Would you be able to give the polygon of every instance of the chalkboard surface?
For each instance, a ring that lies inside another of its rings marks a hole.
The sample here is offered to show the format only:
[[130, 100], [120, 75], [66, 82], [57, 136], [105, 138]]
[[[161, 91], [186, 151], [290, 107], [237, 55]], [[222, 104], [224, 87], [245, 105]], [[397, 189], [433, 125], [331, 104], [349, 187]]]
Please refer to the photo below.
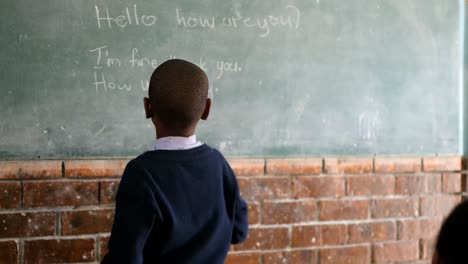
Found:
[[200, 140], [218, 148], [227, 155], [263, 156], [457, 153], [460, 142], [458, 100], [462, 50], [460, 38], [460, 10], [463, 1], [419, 0], [281, 0], [269, 1], [251, 0], [229, 1], [203, 0], [197, 1], [175, 0], [1, 0], [0, 8], [0, 159], [134, 156], [150, 148], [155, 136], [150, 122], [144, 119], [142, 99], [147, 93], [147, 81], [154, 67], [166, 60], [175, 57], [193, 61], [208, 72], [214, 107], [210, 119], [201, 123], [197, 134]]

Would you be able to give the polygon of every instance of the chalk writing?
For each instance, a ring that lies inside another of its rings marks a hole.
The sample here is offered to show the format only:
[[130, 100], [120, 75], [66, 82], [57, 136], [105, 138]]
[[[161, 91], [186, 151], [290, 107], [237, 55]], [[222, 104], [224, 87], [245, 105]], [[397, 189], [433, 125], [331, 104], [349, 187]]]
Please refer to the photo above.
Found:
[[109, 91], [115, 90], [126, 91], [130, 91], [132, 90], [132, 86], [128, 84], [120, 84], [115, 82], [107, 81], [103, 73], [100, 73], [94, 72], [94, 80], [93, 84], [95, 88], [97, 93], [101, 90], [106, 93]]
[[238, 72], [242, 71], [242, 67], [240, 67], [238, 62], [222, 61], [217, 61], [216, 63], [216, 67], [218, 71], [218, 74], [216, 78], [219, 79], [223, 76], [224, 72]]
[[[235, 29], [240, 28], [250, 28], [259, 32], [258, 36], [262, 38], [269, 36], [272, 29], [281, 27], [291, 30], [295, 30], [299, 28], [301, 20], [301, 12], [295, 5], [285, 5], [279, 14], [270, 14], [254, 16], [247, 16], [237, 13], [234, 15], [221, 17], [219, 16], [207, 16], [200, 14], [188, 14], [179, 8], [175, 8], [175, 22], [178, 27], [189, 29], [195, 29], [193, 28], [214, 30], [218, 27]], [[109, 8], [96, 5], [94, 7], [97, 29], [109, 29], [118, 28], [122, 29], [131, 26], [155, 26], [158, 20], [158, 16], [151, 14], [143, 14], [138, 7], [135, 3], [133, 6], [124, 8], [120, 13], [112, 14]]]
[[142, 90], [142, 91], [147, 92], [149, 89], [149, 81], [147, 80], [145, 81], [141, 80], [140, 82], [140, 86]]
[[90, 50], [91, 51], [89, 52], [96, 53], [96, 63], [94, 67], [96, 69], [102, 68], [104, 66], [102, 65], [109, 67], [115, 66], [119, 67], [123, 65], [120, 59], [112, 57], [109, 56], [109, 52], [107, 46], [103, 46]]
[[[112, 56], [109, 46], [105, 45], [88, 50], [94, 57], [94, 69], [99, 69], [117, 67], [128, 67], [132, 69], [136, 68], [140, 68], [144, 69], [149, 68], [155, 69], [159, 64], [162, 61], [166, 59], [174, 59], [178, 57], [172, 54], [165, 58], [160, 59], [143, 56], [142, 55], [139, 48], [131, 48], [128, 54], [121, 54], [120, 58]], [[220, 60], [209, 63], [204, 56], [200, 56], [194, 63], [205, 71], [209, 70], [211, 64], [219, 70], [222, 71], [221, 74], [226, 71], [237, 72], [243, 71], [238, 61], [230, 61]], [[128, 58], [124, 57], [128, 56]]]
[[178, 25], [182, 25], [187, 28], [196, 28], [194, 27], [209, 28], [214, 29], [215, 27], [215, 18], [213, 17], [210, 18], [201, 16], [201, 15], [197, 17], [186, 17], [181, 15], [180, 12], [181, 12], [177, 7], [176, 12], [176, 17]]
[[139, 57], [139, 51], [137, 48], [133, 48], [131, 54], [131, 58], [129, 61], [131, 68], [140, 67], [140, 68], [148, 66], [152, 66], [150, 67], [155, 68], [158, 66], [158, 61], [155, 59], [150, 59], [146, 57]]
[[96, 5], [95, 8], [95, 13], [97, 25], [99, 29], [106, 27], [111, 30], [114, 26], [120, 28], [124, 28], [130, 25], [134, 25], [139, 26], [139, 25], [146, 26], [152, 26], [156, 24], [157, 20], [157, 16], [152, 15], [140, 14], [136, 4], [131, 7], [127, 7], [123, 10], [123, 14], [120, 14], [116, 16], [111, 16], [108, 8], [101, 8]]
[[206, 71], [208, 71], [207, 64], [207, 62], [203, 59], [205, 58], [201, 57], [200, 58], [198, 63], [194, 63], [198, 66], [203, 70]]
[[284, 7], [284, 11], [291, 13], [287, 15], [268, 15], [256, 17], [246, 16], [238, 14], [234, 16], [220, 17], [208, 17], [200, 15], [192, 16], [184, 15], [180, 9], [176, 9], [176, 17], [177, 25], [184, 28], [207, 28], [214, 29], [219, 26], [230, 28], [242, 28], [240, 27], [257, 29], [260, 31], [259, 36], [263, 38], [268, 36], [271, 32], [272, 28], [283, 27], [293, 30], [298, 29], [300, 25], [301, 13], [297, 7], [292, 5], [288, 5]]
[[[129, 92], [136, 89], [147, 93], [149, 86], [149, 80], [140, 80], [131, 84], [127, 81], [117, 81], [112, 78], [106, 78], [105, 69], [120, 67], [130, 70], [137, 68], [150, 72], [158, 66], [160, 61], [164, 61], [166, 58], [150, 58], [143, 56], [138, 48], [131, 48], [128, 54], [124, 54], [119, 58], [110, 56], [110, 47], [105, 45], [92, 49], [88, 51], [94, 56], [93, 75], [92, 85], [96, 93], [105, 93], [116, 91], [120, 91]], [[203, 56], [201, 56], [196, 60], [193, 61], [207, 73], [214, 72], [217, 81], [225, 76], [225, 75], [239, 73], [243, 71], [243, 67], [238, 61], [221, 59], [222, 60], [209, 60]], [[171, 54], [169, 58], [177, 58], [177, 56]], [[213, 91], [218, 92], [218, 87]]]
[[[265, 38], [271, 35], [277, 29], [292, 31], [297, 30], [301, 24], [301, 11], [295, 5], [285, 5], [271, 13], [257, 14], [242, 14], [237, 10], [234, 14], [224, 16], [208, 15], [185, 10], [178, 7], [173, 9], [173, 13], [165, 11], [164, 16], [175, 23], [176, 28], [186, 29], [190, 33], [191, 29], [208, 30], [214, 31], [220, 28], [227, 30], [249, 29], [260, 38]], [[164, 60], [178, 58], [173, 54], [163, 56], [145, 51], [138, 47], [127, 47], [127, 52], [121, 53], [122, 49], [118, 49], [119, 52], [112, 52], [112, 48], [107, 45], [98, 45], [88, 50], [93, 59], [92, 82], [93, 89], [98, 93], [119, 92], [128, 92], [136, 90], [148, 92], [149, 80], [136, 80], [123, 76], [123, 80], [116, 80], [114, 75], [106, 75], [106, 69], [122, 68], [120, 72], [130, 71], [136, 69], [149, 73]], [[144, 27], [159, 26], [159, 18], [157, 14], [151, 14], [145, 9], [134, 4], [117, 10], [101, 5], [94, 5], [93, 15], [95, 16], [95, 24], [99, 30], [110, 30], [115, 29], [120, 30], [137, 26]], [[232, 74], [240, 74], [245, 70], [241, 62], [235, 59], [217, 58], [208, 59], [204, 55], [192, 61], [216, 80], [227, 78]], [[211, 88], [211, 94], [218, 92], [219, 88]], [[148, 39], [142, 39], [143, 43]], [[361, 123], [365, 123], [364, 117]]]

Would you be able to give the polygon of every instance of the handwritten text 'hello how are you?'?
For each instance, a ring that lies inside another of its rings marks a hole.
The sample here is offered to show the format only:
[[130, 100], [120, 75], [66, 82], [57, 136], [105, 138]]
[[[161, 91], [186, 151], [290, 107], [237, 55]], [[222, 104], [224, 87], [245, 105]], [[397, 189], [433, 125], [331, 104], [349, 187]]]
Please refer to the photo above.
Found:
[[[245, 16], [238, 14], [231, 16], [227, 16], [221, 17], [197, 15], [189, 14], [178, 8], [175, 9], [173, 14], [174, 20], [178, 27], [189, 29], [194, 28], [201, 28], [213, 30], [220, 27], [235, 29], [244, 28], [250, 28], [258, 31], [258, 36], [263, 38], [268, 36], [274, 28], [285, 28], [291, 30], [299, 29], [301, 17], [301, 12], [296, 6], [290, 5], [285, 5], [281, 11], [285, 14], [268, 14], [256, 17], [252, 16]], [[106, 7], [96, 5], [95, 10], [96, 24], [99, 30], [108, 30], [118, 28], [127, 28], [137, 26], [142, 26], [149, 27], [158, 25], [159, 17], [156, 15], [147, 13], [135, 4], [133, 6], [124, 8], [118, 12], [111, 11]]]

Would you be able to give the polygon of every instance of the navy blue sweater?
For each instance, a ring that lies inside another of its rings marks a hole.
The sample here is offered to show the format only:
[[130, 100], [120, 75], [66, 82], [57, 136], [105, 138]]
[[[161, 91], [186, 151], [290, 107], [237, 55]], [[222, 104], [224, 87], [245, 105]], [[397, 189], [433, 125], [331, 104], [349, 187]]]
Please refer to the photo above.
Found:
[[248, 231], [247, 205], [240, 195], [236, 178], [231, 168], [221, 153], [205, 144], [189, 150], [159, 150], [146, 152], [128, 163], [121, 180], [116, 197], [116, 208], [113, 227], [108, 246], [109, 251], [101, 263], [106, 264], [123, 263], [121, 264], [166, 264], [181, 264], [188, 263], [193, 264], [224, 263], [230, 244], [239, 243], [246, 239]]

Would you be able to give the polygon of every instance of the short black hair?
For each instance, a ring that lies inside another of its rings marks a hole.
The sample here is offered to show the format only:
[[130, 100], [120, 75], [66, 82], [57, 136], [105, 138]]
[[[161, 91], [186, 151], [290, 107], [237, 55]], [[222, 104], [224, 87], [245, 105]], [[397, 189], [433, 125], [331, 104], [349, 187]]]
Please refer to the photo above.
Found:
[[451, 264], [468, 263], [467, 247], [468, 235], [468, 202], [466, 199], [455, 208], [444, 222], [442, 226], [436, 243], [436, 249], [440, 263], [447, 264]]
[[149, 88], [149, 98], [152, 105], [154, 114], [170, 129], [184, 129], [189, 127], [196, 123], [201, 117], [205, 109], [209, 86], [208, 77], [202, 69], [193, 63], [179, 59], [171, 59], [158, 66], [154, 71], [151, 77]]

